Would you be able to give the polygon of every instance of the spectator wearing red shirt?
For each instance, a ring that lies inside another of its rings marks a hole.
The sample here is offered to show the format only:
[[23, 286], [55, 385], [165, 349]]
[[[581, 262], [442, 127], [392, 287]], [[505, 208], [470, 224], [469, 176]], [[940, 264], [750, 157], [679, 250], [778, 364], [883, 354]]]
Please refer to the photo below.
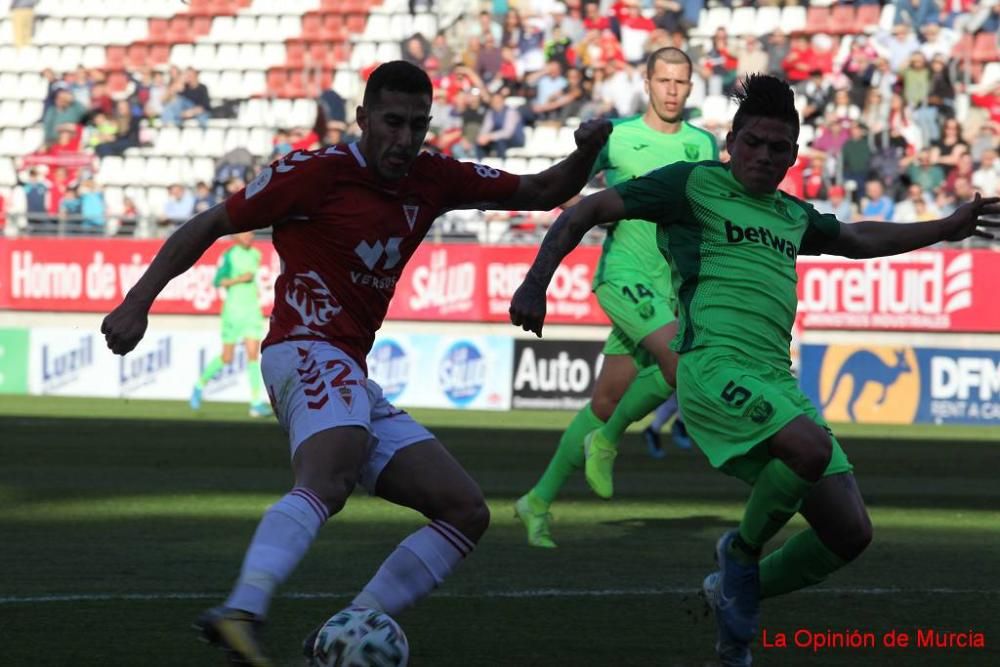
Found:
[[802, 83], [808, 80], [811, 72], [820, 68], [814, 67], [815, 55], [807, 37], [803, 35], [794, 35], [791, 40], [791, 45], [787, 56], [783, 59], [782, 64], [786, 79], [793, 85]]
[[971, 95], [970, 98], [972, 105], [984, 109], [989, 115], [993, 123], [1000, 123], [1000, 82], [990, 90], [980, 93]]
[[725, 28], [719, 27], [714, 34], [711, 48], [701, 61], [702, 74], [707, 81], [709, 94], [729, 94], [737, 78], [738, 59], [731, 51], [729, 45], [728, 34]]
[[621, 4], [624, 10], [619, 19], [622, 48], [626, 61], [634, 65], [645, 61], [645, 46], [650, 36], [656, 28], [652, 20], [642, 15], [640, 9], [639, 0], [624, 0]]
[[585, 6], [583, 25], [586, 30], [596, 30], [601, 31], [612, 29], [610, 18], [600, 14], [599, 4], [596, 2], [588, 2]]

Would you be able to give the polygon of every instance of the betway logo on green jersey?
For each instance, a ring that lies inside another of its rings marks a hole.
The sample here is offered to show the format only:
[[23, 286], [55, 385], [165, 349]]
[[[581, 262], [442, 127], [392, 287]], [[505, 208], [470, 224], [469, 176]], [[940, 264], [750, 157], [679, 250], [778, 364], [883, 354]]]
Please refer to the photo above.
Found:
[[726, 239], [728, 243], [738, 243], [745, 240], [754, 243], [760, 244], [788, 257], [794, 260], [797, 255], [797, 246], [792, 242], [773, 234], [770, 230], [764, 227], [740, 227], [729, 220], [725, 220]]

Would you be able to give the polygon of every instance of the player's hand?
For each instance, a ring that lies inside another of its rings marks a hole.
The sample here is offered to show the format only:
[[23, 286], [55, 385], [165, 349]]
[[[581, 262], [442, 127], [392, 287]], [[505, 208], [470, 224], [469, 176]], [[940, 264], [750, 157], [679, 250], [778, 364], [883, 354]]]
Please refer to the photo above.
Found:
[[995, 229], [1000, 228], [1000, 220], [983, 220], [982, 216], [1000, 216], [1000, 198], [996, 197], [983, 198], [978, 192], [974, 199], [959, 207], [947, 218], [949, 228], [944, 237], [948, 241], [959, 241], [972, 236], [989, 239], [995, 238], [994, 234], [980, 228]]
[[126, 300], [105, 317], [101, 326], [101, 332], [105, 337], [109, 349], [115, 354], [124, 355], [133, 350], [143, 337], [148, 325], [148, 309], [141, 305], [137, 305]]
[[527, 277], [519, 288], [514, 292], [509, 310], [511, 322], [514, 326], [519, 326], [526, 331], [534, 332], [538, 338], [542, 338], [542, 329], [546, 313], [546, 304], [545, 287]]
[[607, 141], [612, 131], [612, 126], [611, 122], [607, 120], [596, 119], [586, 121], [579, 126], [574, 133], [574, 139], [578, 149], [585, 151], [597, 151], [601, 149]]

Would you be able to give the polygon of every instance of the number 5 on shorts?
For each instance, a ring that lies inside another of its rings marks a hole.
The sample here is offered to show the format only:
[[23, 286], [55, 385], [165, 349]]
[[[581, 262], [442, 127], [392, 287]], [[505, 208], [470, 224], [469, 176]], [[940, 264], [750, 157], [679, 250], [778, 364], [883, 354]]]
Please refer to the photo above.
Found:
[[749, 390], [742, 386], [738, 385], [733, 381], [729, 381], [725, 388], [721, 391], [721, 398], [733, 407], [738, 408], [742, 407], [751, 396], [752, 394]]

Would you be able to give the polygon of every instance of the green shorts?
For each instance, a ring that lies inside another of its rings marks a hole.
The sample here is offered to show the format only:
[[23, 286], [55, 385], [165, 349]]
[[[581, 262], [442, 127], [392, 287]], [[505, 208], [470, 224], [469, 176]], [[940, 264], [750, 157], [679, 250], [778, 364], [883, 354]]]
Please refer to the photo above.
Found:
[[228, 316], [222, 318], [221, 326], [222, 332], [222, 343], [227, 344], [233, 344], [246, 339], [259, 341], [263, 338], [265, 321], [261, 313], [244, 315], [239, 317]]
[[648, 335], [675, 320], [676, 301], [668, 274], [661, 278], [650, 280], [648, 276], [637, 273], [632, 277], [620, 276], [600, 284], [594, 291], [600, 305], [614, 325], [603, 349], [604, 355], [632, 355], [640, 368], [653, 363], [652, 358], [639, 343]]
[[765, 442], [798, 416], [805, 415], [830, 434], [833, 447], [832, 456], [824, 476], [848, 472], [853, 469], [840, 444], [816, 408], [802, 392], [796, 379], [790, 372], [754, 363], [749, 359], [711, 350], [681, 354], [677, 374], [679, 403], [689, 433], [713, 466], [728, 474], [753, 484], [763, 467], [773, 458], [768, 452]]

